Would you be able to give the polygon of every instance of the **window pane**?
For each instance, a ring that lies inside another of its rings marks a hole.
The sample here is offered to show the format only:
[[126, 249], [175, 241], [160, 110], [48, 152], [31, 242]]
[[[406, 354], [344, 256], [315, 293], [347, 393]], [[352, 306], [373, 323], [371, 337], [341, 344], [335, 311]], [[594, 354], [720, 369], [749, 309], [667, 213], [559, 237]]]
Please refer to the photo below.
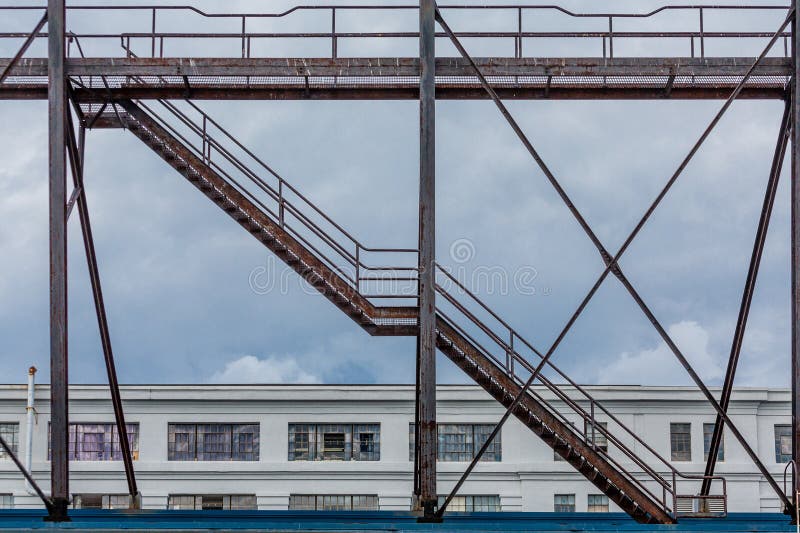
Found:
[[575, 512], [575, 494], [558, 494], [554, 496], [554, 512]]
[[200, 506], [202, 510], [223, 510], [230, 505], [225, 506], [226, 500], [229, 502], [228, 498], [222, 495], [204, 495], [196, 497], [200, 500]]
[[13, 508], [13, 496], [10, 494], [0, 494], [0, 509], [9, 509]]
[[[490, 424], [473, 425], [474, 437], [474, 448], [472, 456], [470, 460], [477, 454], [495, 428], [495, 426]], [[497, 462], [501, 461], [501, 432], [498, 432], [482, 457], [480, 461]]]
[[691, 446], [690, 423], [671, 423], [670, 426], [671, 453], [671, 457], [673, 461], [691, 461]]
[[[715, 425], [714, 423], [703, 423], [704, 441], [704, 461], [707, 461], [711, 445], [711, 442], [714, 431]], [[724, 461], [724, 433], [723, 433], [717, 455], [717, 461], [719, 462]]]
[[289, 455], [288, 459], [291, 461], [308, 460], [313, 460], [313, 438], [316, 431], [315, 426], [306, 424], [289, 424]]
[[609, 512], [609, 503], [607, 495], [588, 495], [588, 512]]
[[365, 424], [363, 425], [353, 425], [353, 460], [364, 461], [375, 461], [380, 460], [380, 424]]
[[[70, 423], [69, 428], [69, 448], [68, 452], [70, 461], [116, 461], [123, 460], [115, 423]], [[138, 460], [138, 433], [139, 427], [138, 423], [126, 424], [130, 449], [133, 460]], [[48, 424], [48, 461], [51, 455], [50, 428]]]
[[289, 506], [289, 510], [316, 510], [316, 496], [312, 495], [290, 495]]
[[230, 510], [253, 510], [257, 509], [256, 496], [254, 495], [230, 495]]
[[470, 461], [473, 457], [473, 436], [472, 425], [439, 424], [437, 429], [438, 431], [438, 460], [448, 462], [465, 462]]
[[260, 424], [174, 424], [170, 423], [168, 427], [168, 460], [181, 461], [259, 461], [259, 442]]
[[175, 510], [195, 510], [195, 496], [189, 495], [170, 495], [168, 501], [168, 508]]
[[792, 458], [792, 433], [791, 425], [775, 425], [775, 447], [776, 463], [788, 463]]
[[[19, 423], [0, 423], [0, 435], [6, 442], [14, 453], [18, 453]], [[0, 446], [0, 459], [7, 459], [8, 455], [4, 449]]]

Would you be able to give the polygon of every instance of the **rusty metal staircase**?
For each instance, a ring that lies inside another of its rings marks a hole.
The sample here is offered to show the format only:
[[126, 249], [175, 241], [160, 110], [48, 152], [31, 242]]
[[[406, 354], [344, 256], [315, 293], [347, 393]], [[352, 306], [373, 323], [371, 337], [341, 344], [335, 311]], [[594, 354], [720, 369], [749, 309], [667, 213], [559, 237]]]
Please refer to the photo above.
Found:
[[[398, 289], [403, 282], [415, 286], [417, 250], [365, 247], [190, 101], [186, 112], [170, 102], [160, 101], [170, 120], [164, 120], [158, 112], [140, 102], [120, 101], [112, 114], [105, 106], [87, 106], [84, 112], [93, 128], [127, 128], [200, 191], [371, 335], [416, 336], [417, 312], [415, 305], [380, 305], [389, 299], [414, 300], [415, 291]], [[547, 364], [548, 372], [537, 377], [541, 385], [530, 389], [513, 414], [568, 463], [634, 519], [643, 523], [674, 523], [679, 516], [717, 516], [726, 512], [725, 479], [712, 477], [722, 488], [713, 495], [680, 494], [675, 485], [684, 479], [689, 490], [696, 490], [703, 477], [680, 474], [671, 464], [552, 363]], [[534, 369], [540, 353], [445, 269], [437, 264], [437, 348], [501, 404], [509, 407]], [[370, 295], [368, 287], [389, 282], [394, 290]], [[370, 264], [365, 257], [391, 260], [392, 266]], [[257, 173], [242, 161], [248, 158], [262, 168]], [[211, 128], [223, 135], [224, 144], [208, 133]], [[200, 118], [190, 119], [189, 111]]]

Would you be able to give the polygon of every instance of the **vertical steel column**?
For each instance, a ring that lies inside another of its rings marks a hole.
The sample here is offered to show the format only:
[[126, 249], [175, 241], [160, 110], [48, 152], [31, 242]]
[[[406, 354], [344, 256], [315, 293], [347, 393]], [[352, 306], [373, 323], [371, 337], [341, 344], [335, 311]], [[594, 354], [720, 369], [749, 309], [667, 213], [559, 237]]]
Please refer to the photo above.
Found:
[[67, 245], [66, 222], [66, 164], [65, 123], [66, 111], [65, 42], [65, 0], [48, 0], [48, 101], [49, 131], [49, 215], [50, 237], [50, 336], [51, 412], [51, 489], [52, 505], [47, 519], [55, 521], [68, 520], [67, 511], [69, 496], [68, 435], [68, 377], [67, 354]]
[[419, 307], [419, 331], [417, 341], [417, 442], [417, 482], [415, 507], [424, 511], [424, 519], [433, 519], [437, 504], [436, 481], [437, 439], [436, 412], [436, 390], [435, 269], [435, 48], [435, 0], [420, 0], [420, 186], [419, 221], [419, 281], [418, 285]]
[[[793, 458], [796, 465], [800, 460], [800, 388], [800, 332], [797, 325], [800, 320], [800, 153], [800, 145], [800, 85], [797, 78], [800, 73], [800, 19], [797, 15], [797, 10], [800, 6], [800, 0], [793, 0], [795, 15], [792, 25], [792, 56], [794, 71], [791, 87], [792, 122], [791, 157], [791, 285], [792, 295], [791, 299], [792, 377], [792, 404]], [[796, 509], [798, 504], [796, 495], [800, 490], [800, 475], [793, 473], [793, 500]]]

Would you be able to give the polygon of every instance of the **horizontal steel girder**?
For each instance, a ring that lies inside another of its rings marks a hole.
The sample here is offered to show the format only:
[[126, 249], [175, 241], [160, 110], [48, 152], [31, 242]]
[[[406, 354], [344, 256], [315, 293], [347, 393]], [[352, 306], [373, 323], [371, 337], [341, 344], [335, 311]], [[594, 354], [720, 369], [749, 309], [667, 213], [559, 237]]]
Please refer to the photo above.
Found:
[[[76, 97], [85, 102], [105, 101], [109, 98], [281, 99], [416, 99], [419, 95], [419, 60], [415, 58], [248, 58], [73, 58], [67, 60], [67, 72], [73, 81]], [[750, 57], [694, 58], [517, 58], [496, 57], [475, 60], [501, 97], [512, 99], [643, 99], [662, 98], [685, 99], [725, 99], [752, 62]], [[436, 92], [439, 99], [486, 99], [485, 95], [467, 62], [459, 58], [437, 58]], [[13, 69], [7, 81], [0, 85], [0, 99], [36, 99], [46, 97], [46, 60], [39, 58], [22, 59]], [[743, 98], [783, 98], [791, 75], [791, 60], [787, 58], [766, 58], [742, 92]], [[11, 60], [0, 59], [0, 69]]]

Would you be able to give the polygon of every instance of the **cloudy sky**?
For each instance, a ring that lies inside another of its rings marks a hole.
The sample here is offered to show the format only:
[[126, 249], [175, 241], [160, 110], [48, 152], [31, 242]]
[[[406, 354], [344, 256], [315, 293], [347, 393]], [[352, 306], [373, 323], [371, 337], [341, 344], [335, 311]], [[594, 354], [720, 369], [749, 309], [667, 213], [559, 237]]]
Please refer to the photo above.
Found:
[[[413, 338], [371, 338], [323, 297], [311, 293], [292, 275], [281, 291], [253, 288], [254, 274], [284, 269], [270, 253], [129, 132], [97, 130], [87, 136], [86, 183], [119, 376], [123, 383], [268, 382], [412, 383], [415, 345]], [[525, 290], [497, 290], [478, 284], [477, 293], [534, 345], [545, 350], [604, 267], [597, 253], [491, 102], [437, 102], [437, 260], [471, 279], [488, 269], [527, 273]], [[783, 106], [778, 101], [741, 101], [734, 104], [621, 262], [625, 272], [708, 383], [721, 383]], [[417, 102], [213, 102], [199, 103], [251, 149], [369, 247], [415, 247], [418, 165]], [[577, 102], [509, 102], [509, 108], [604, 243], [615, 251], [718, 109], [722, 102]], [[5, 382], [21, 382], [30, 363], [39, 366], [46, 380], [48, 359], [47, 128], [45, 101], [0, 101], [0, 360]], [[621, 285], [610, 277], [553, 358], [580, 383], [688, 384], [688, 378]], [[788, 166], [781, 182], [737, 379], [739, 385], [787, 386], [789, 377], [789, 206]], [[105, 376], [77, 217], [70, 221], [70, 375], [74, 382], [104, 382]], [[414, 17], [344, 20], [355, 29], [414, 26]], [[442, 357], [438, 369], [440, 382], [464, 382], [465, 376]], [[16, 15], [2, 22], [2, 29], [31, 29], [35, 17]], [[341, 55], [392, 55], [384, 44], [366, 51], [347, 43]], [[455, 30], [479, 27], [484, 21], [473, 14], [454, 18]], [[255, 11], [260, 2], [225, 2], [226, 11]], [[644, 11], [661, 3], [624, 1], [619, 7]], [[777, 28], [781, 14], [756, 20], [764, 30]], [[285, 28], [312, 27], [321, 22], [297, 18]], [[664, 42], [655, 54], [685, 53]], [[641, 54], [653, 44], [629, 43], [631, 53]], [[413, 54], [414, 46], [397, 42], [397, 55]], [[576, 10], [595, 9], [589, 1], [564, 4]], [[743, 47], [753, 56], [764, 41]], [[275, 11], [294, 2], [270, 2]], [[1, 55], [10, 56], [12, 46], [4, 43]], [[214, 2], [198, 2], [213, 12]], [[502, 19], [485, 22], [502, 28]], [[442, 54], [453, 52], [441, 41]]]

